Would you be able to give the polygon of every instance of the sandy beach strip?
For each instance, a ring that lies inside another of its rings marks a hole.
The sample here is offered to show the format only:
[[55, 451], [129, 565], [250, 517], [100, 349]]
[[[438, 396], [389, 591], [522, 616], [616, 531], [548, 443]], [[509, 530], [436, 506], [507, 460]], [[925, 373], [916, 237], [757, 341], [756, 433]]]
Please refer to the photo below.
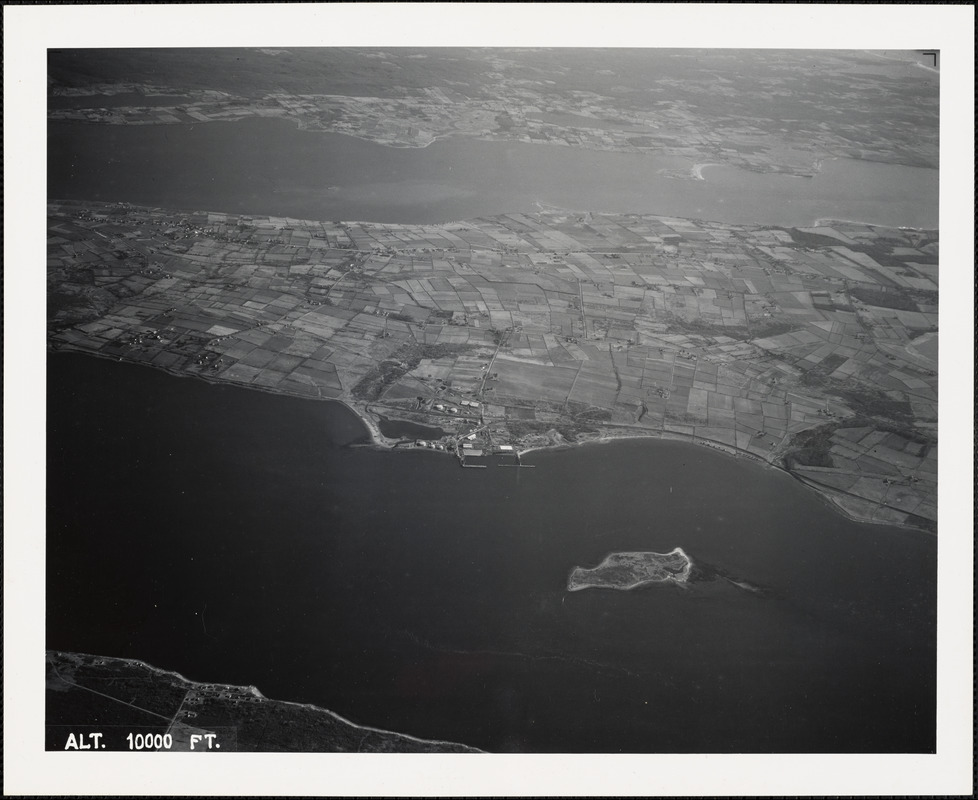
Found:
[[702, 163], [694, 164], [691, 169], [691, 173], [694, 179], [699, 180], [705, 180], [703, 174], [703, 170], [708, 167], [722, 166], [722, 164], [713, 162]]

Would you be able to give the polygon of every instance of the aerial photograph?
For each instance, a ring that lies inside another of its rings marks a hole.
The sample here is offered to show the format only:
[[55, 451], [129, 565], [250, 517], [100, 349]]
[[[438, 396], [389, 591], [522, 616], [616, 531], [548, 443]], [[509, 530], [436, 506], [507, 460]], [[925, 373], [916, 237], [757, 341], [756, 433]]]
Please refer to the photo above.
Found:
[[511, 46], [129, 47], [46, 48], [46, 292], [44, 562], [44, 744], [45, 751], [531, 754], [936, 754], [938, 747], [938, 526], [939, 169], [942, 60], [940, 50]]

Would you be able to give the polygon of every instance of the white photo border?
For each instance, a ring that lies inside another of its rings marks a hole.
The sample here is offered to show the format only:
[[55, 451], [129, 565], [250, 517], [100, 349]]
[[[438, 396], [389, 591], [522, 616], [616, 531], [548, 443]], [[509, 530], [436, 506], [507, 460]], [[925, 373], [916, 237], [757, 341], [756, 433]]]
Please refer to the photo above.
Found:
[[[974, 7], [966, 5], [542, 4], [332, 4], [25, 6], [4, 7], [4, 170], [5, 176], [4, 469], [4, 788], [9, 794], [390, 795], [951, 795], [972, 793], [973, 619], [974, 48]], [[714, 755], [377, 755], [225, 754], [217, 759], [104, 753], [96, 757], [43, 751], [44, 687], [45, 283], [43, 265], [46, 193], [46, 50], [51, 47], [341, 46], [559, 46], [886, 49], [932, 49], [941, 52], [941, 256], [946, 272], [941, 285], [939, 556], [938, 754], [934, 755], [740, 756]]]

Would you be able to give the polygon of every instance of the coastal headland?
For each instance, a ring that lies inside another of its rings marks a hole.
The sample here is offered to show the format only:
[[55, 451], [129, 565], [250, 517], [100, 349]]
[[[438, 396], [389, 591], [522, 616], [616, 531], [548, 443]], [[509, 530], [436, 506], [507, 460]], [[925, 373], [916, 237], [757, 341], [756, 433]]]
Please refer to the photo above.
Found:
[[577, 591], [589, 588], [607, 588], [628, 590], [653, 583], [673, 582], [686, 583], [692, 569], [692, 562], [682, 549], [678, 547], [668, 553], [663, 554], [651, 552], [630, 552], [612, 553], [594, 568], [575, 567], [568, 578], [567, 591]]
[[[48, 209], [48, 345], [52, 351], [69, 350], [152, 366], [170, 373], [301, 397], [342, 401], [363, 419], [376, 446], [414, 447], [477, 456], [635, 437], [679, 439], [785, 469], [856, 519], [933, 530], [936, 522], [937, 375], [934, 363], [908, 346], [937, 332], [937, 232], [842, 222], [808, 228], [737, 225], [649, 215], [582, 214], [556, 209], [435, 225], [329, 222], [54, 200]], [[380, 430], [381, 417], [439, 431], [428, 438], [387, 437]]]

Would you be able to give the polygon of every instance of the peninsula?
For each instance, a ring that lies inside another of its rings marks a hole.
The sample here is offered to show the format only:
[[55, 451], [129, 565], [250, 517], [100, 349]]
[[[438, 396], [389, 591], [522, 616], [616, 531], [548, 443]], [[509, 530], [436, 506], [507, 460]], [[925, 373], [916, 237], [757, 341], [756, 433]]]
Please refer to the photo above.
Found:
[[678, 547], [668, 553], [663, 554], [652, 552], [623, 552], [610, 554], [596, 567], [590, 568], [575, 567], [568, 579], [567, 591], [577, 591], [589, 588], [605, 588], [628, 590], [653, 583], [673, 582], [678, 583], [687, 583], [692, 567], [692, 562], [682, 549]]
[[936, 529], [937, 432], [938, 232], [837, 221], [807, 228], [742, 225], [652, 215], [582, 213], [556, 209], [432, 225], [321, 221], [80, 201], [52, 201], [48, 208], [48, 345], [270, 392], [345, 402], [365, 420], [377, 445], [395, 445], [379, 431], [380, 417], [425, 425], [439, 434], [422, 445], [446, 452], [463, 439], [475, 450], [540, 448], [635, 436], [679, 439], [784, 468], [858, 520]]

